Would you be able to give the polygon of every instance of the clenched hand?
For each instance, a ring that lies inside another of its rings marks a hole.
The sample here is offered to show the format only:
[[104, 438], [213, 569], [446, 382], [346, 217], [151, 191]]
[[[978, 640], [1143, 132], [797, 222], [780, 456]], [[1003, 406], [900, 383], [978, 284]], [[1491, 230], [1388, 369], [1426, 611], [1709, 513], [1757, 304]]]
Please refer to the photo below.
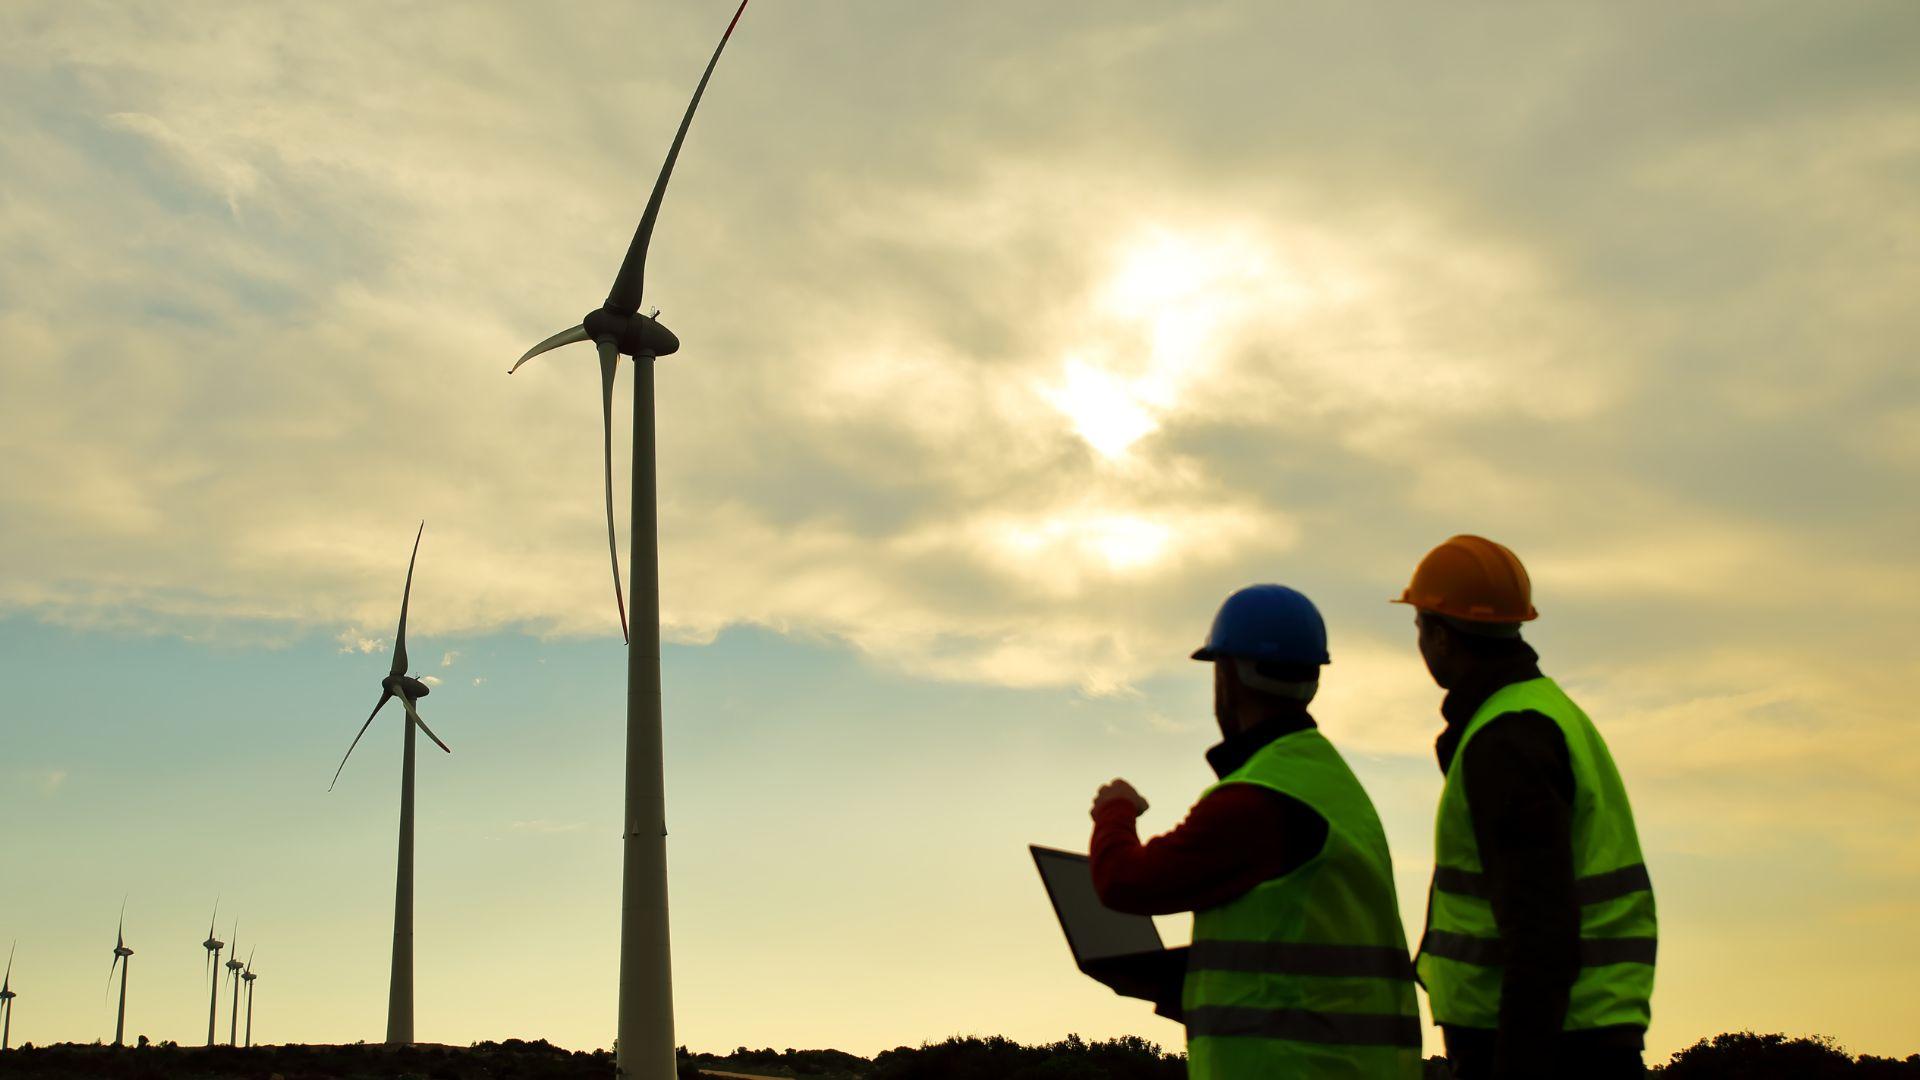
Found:
[[1131, 784], [1123, 779], [1116, 778], [1098, 789], [1094, 798], [1091, 810], [1092, 816], [1097, 816], [1101, 806], [1111, 800], [1122, 800], [1132, 807], [1134, 816], [1137, 817], [1149, 808], [1147, 800], [1137, 792]]

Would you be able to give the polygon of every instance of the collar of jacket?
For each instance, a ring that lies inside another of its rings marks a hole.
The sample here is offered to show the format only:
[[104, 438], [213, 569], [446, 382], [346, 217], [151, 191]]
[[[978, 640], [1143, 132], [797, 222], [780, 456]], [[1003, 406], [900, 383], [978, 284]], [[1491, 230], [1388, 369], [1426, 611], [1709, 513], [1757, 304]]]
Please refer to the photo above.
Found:
[[1441, 713], [1447, 724], [1436, 740], [1436, 754], [1442, 773], [1447, 771], [1467, 725], [1478, 710], [1494, 693], [1512, 684], [1542, 677], [1538, 664], [1538, 654], [1528, 645], [1520, 641], [1518, 650], [1513, 656], [1488, 665], [1448, 692], [1441, 705]]
[[1302, 703], [1297, 707], [1278, 712], [1251, 728], [1234, 734], [1207, 750], [1204, 756], [1218, 777], [1224, 778], [1242, 766], [1263, 747], [1283, 736], [1318, 727]]

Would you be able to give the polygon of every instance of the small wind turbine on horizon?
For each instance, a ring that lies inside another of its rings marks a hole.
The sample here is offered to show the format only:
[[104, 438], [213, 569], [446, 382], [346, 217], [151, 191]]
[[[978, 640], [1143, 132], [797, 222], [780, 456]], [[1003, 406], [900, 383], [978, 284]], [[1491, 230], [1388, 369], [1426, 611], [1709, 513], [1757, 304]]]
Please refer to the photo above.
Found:
[[230, 1013], [230, 1029], [229, 1046], [237, 1045], [238, 1027], [239, 999], [241, 983], [238, 977], [244, 965], [238, 958], [237, 941], [237, 919], [232, 936], [232, 952], [225, 965], [228, 972], [228, 979], [233, 989], [233, 998]]
[[135, 952], [124, 942], [124, 923], [125, 901], [123, 900], [113, 957], [109, 973], [108, 986], [110, 990], [116, 967], [120, 975], [120, 990], [113, 1046], [123, 1046], [124, 1027], [130, 958]]
[[387, 701], [399, 697], [405, 713], [401, 805], [395, 914], [387, 1036], [388, 1044], [410, 1044], [413, 1040], [413, 878], [416, 727], [448, 754], [452, 751], [421, 719], [413, 703], [431, 692], [425, 683], [407, 674], [408, 659], [406, 633], [411, 580], [424, 525], [422, 521], [410, 557], [391, 668], [381, 683], [382, 694], [336, 770], [335, 783], [358, 742]]
[[250, 949], [249, 956], [241, 977], [245, 984], [246, 994], [246, 1011], [245, 1046], [251, 1048], [251, 1020], [254, 990], [254, 983], [258, 976], [252, 971], [251, 964], [255, 949]]
[[214, 937], [214, 927], [217, 920], [218, 900], [210, 919], [208, 937], [202, 944], [207, 953], [207, 969], [212, 978], [207, 1039], [206, 1045], [210, 1047], [214, 1046], [217, 1014], [217, 997], [219, 977], [219, 955], [226, 944]]
[[[641, 316], [646, 256], [666, 187], [699, 101], [748, 0], [741, 0], [698, 84], [677, 131], [628, 250], [605, 302], [574, 327], [555, 333], [526, 352], [509, 373], [537, 355], [570, 343], [593, 341], [599, 354], [603, 411], [603, 451], [608, 532], [616, 596], [628, 652], [627, 731], [617, 1058], [619, 1075], [664, 1080], [676, 1074], [666, 868], [661, 717], [653, 360], [678, 351], [679, 338], [658, 321], [657, 311]], [[635, 359], [632, 455], [631, 568], [636, 624], [629, 626], [621, 593], [613, 512], [611, 424], [613, 382], [618, 359], [623, 353]]]
[[13, 1010], [13, 1001], [18, 995], [10, 989], [11, 966], [17, 946], [17, 940], [10, 948], [9, 956], [4, 976], [0, 978], [0, 1050], [10, 1049], [10, 1027]]

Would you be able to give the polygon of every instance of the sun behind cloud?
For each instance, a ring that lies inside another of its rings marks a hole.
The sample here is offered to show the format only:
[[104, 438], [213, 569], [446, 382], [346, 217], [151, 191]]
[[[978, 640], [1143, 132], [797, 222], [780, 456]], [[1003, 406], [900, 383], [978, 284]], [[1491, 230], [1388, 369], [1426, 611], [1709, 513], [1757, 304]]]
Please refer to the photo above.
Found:
[[1160, 429], [1165, 415], [1181, 406], [1191, 386], [1221, 373], [1222, 358], [1251, 321], [1281, 319], [1337, 297], [1326, 295], [1324, 275], [1317, 283], [1287, 269], [1274, 248], [1271, 227], [1238, 221], [1181, 227], [1145, 223], [1123, 235], [1082, 319], [1087, 339], [1062, 359], [1057, 379], [1041, 384], [1040, 395], [1070, 422], [1076, 434], [1104, 459], [1119, 462], [1141, 440]]

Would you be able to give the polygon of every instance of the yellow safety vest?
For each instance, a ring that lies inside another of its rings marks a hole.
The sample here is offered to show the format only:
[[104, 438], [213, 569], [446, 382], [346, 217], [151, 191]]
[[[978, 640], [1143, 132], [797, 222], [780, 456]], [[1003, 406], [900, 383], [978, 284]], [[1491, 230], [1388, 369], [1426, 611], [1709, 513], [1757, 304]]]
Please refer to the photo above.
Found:
[[1190, 1077], [1200, 1080], [1251, 1080], [1255, 1078], [1352, 1078], [1356, 1080], [1415, 1080], [1422, 1075], [1421, 1036], [1411, 965], [1397, 906], [1388, 846], [1371, 801], [1337, 751], [1317, 730], [1307, 729], [1274, 739], [1218, 784], [1253, 784], [1303, 802], [1328, 822], [1324, 847], [1312, 860], [1228, 903], [1196, 913], [1183, 998]]
[[1559, 727], [1568, 748], [1575, 788], [1571, 835], [1576, 897], [1580, 905], [1580, 969], [1573, 987], [1563, 1028], [1573, 1030], [1621, 1025], [1648, 1026], [1657, 938], [1654, 898], [1624, 786], [1602, 738], [1588, 717], [1549, 679], [1543, 677], [1512, 684], [1494, 693], [1470, 718], [1449, 766], [1436, 821], [1435, 862], [1426, 929], [1416, 967], [1437, 1024], [1498, 1028], [1505, 951], [1488, 894], [1466, 794], [1463, 764], [1468, 744], [1488, 721], [1502, 714], [1530, 710], [1547, 716]]

